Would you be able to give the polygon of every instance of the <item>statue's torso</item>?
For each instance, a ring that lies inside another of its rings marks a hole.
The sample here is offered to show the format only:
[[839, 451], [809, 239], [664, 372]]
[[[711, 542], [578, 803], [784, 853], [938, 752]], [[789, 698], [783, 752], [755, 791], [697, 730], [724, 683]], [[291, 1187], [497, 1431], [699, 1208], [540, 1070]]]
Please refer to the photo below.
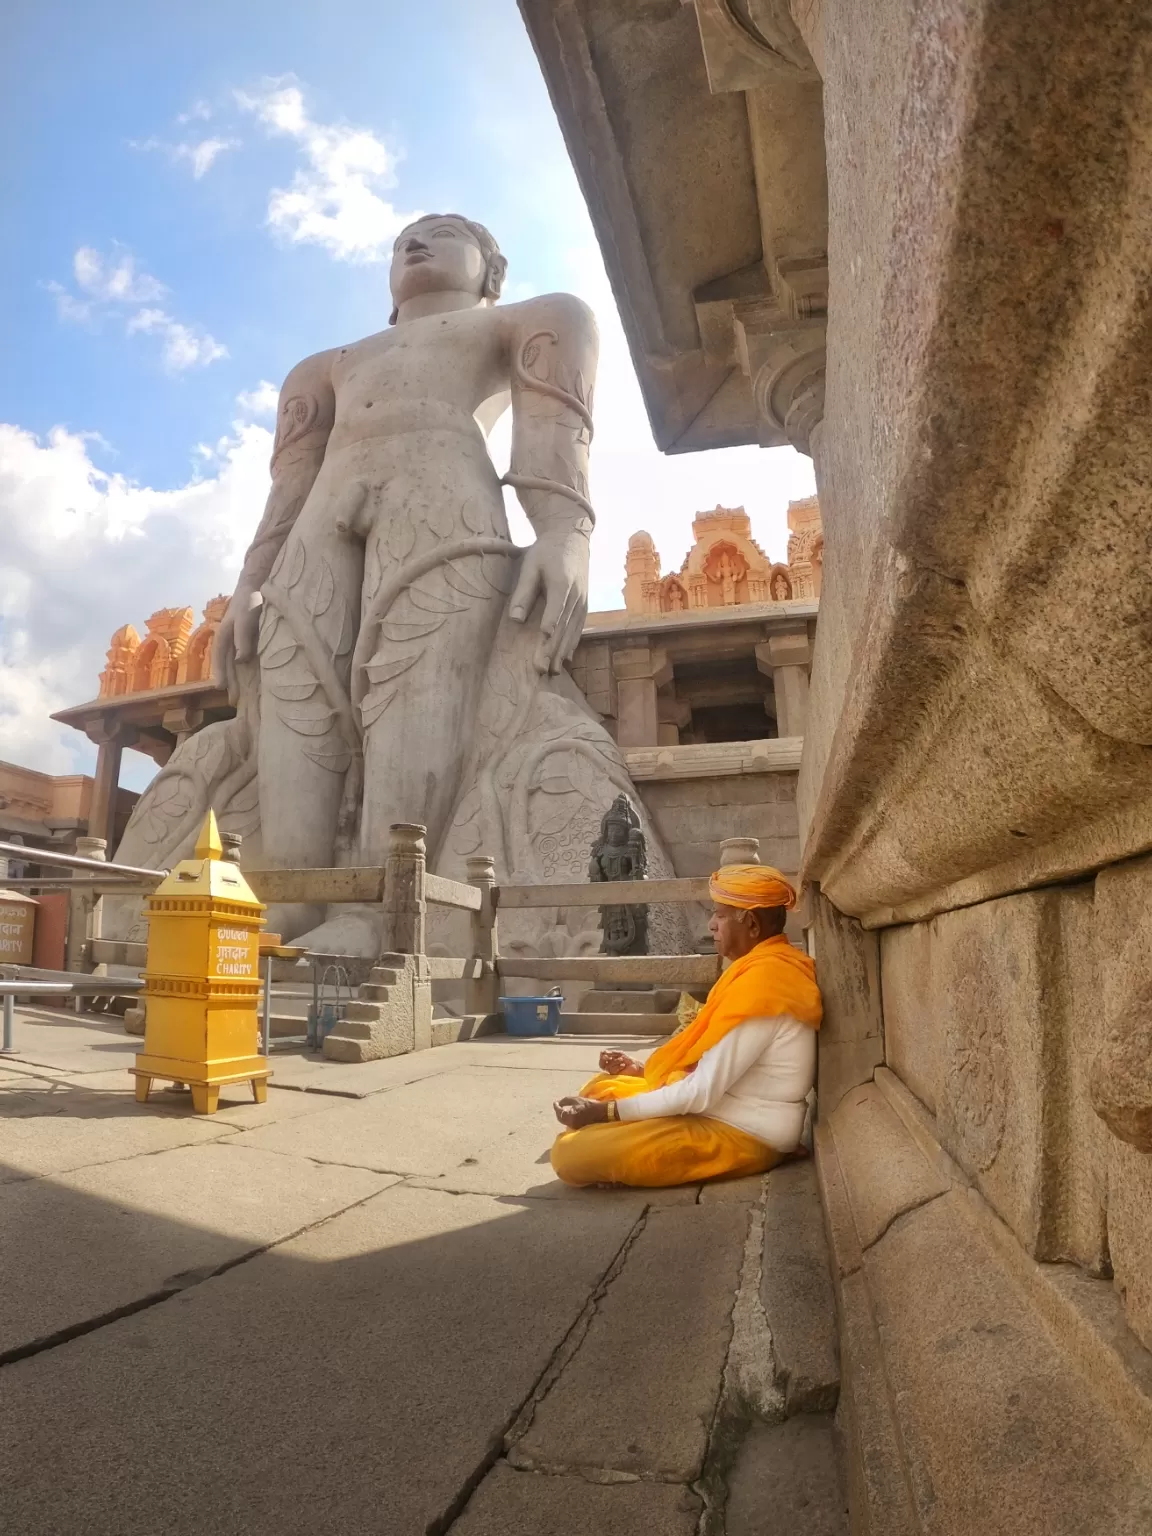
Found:
[[335, 394], [335, 421], [327, 451], [332, 455], [349, 446], [425, 427], [431, 430], [451, 424], [454, 416], [465, 426], [483, 402], [507, 388], [506, 324], [504, 315], [486, 307], [410, 321], [334, 352], [331, 373]]

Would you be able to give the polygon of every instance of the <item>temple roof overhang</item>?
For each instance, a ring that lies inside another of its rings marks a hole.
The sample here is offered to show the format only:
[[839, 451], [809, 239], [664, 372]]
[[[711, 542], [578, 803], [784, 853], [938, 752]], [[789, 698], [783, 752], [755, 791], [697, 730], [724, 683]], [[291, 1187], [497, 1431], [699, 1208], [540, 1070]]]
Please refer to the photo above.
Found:
[[822, 97], [820, 7], [787, 0], [701, 0], [656, 6], [645, 0], [518, 0], [601, 246], [658, 447], [669, 453], [743, 444], [793, 445], [804, 451], [822, 414], [827, 284], [827, 198]]

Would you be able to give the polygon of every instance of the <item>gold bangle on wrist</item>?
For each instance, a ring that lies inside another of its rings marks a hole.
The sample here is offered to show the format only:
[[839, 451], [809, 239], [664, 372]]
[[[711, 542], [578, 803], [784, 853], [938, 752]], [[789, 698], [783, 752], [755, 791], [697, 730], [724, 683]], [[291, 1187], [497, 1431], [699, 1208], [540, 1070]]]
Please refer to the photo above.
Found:
[[619, 1116], [618, 1109], [615, 1101], [608, 1100], [607, 1103], [607, 1117], [608, 1121], [619, 1121]]

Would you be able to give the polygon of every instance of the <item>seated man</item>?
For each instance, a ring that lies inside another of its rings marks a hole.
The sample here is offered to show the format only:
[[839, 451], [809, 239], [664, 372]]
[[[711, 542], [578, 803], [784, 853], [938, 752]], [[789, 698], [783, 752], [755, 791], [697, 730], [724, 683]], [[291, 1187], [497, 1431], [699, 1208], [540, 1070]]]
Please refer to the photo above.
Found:
[[805, 1118], [805, 1101], [815, 1077], [816, 1036], [823, 1012], [812, 960], [783, 937], [786, 912], [796, 904], [795, 890], [777, 870], [761, 865], [732, 865], [713, 874], [709, 885], [715, 908], [709, 925], [719, 954], [732, 962], [716, 983], [697, 1017], [640, 1064], [619, 1051], [605, 1051], [599, 1059], [603, 1072], [586, 1084], [579, 1096], [560, 1099], [553, 1107], [565, 1130], [555, 1141], [550, 1158], [557, 1177], [572, 1185], [611, 1184], [652, 1187], [764, 1172], [798, 1147]]

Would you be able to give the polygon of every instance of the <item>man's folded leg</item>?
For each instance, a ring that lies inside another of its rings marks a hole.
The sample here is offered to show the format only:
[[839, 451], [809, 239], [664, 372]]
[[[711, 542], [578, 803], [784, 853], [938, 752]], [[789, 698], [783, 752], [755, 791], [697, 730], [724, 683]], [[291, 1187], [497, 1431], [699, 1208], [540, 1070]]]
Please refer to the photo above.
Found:
[[615, 1183], [639, 1187], [668, 1187], [724, 1176], [749, 1175], [764, 1172], [780, 1161], [781, 1154], [742, 1131], [723, 1122], [696, 1115], [685, 1115], [630, 1122], [599, 1123], [559, 1134], [553, 1146], [550, 1159], [558, 1178], [573, 1186]]

